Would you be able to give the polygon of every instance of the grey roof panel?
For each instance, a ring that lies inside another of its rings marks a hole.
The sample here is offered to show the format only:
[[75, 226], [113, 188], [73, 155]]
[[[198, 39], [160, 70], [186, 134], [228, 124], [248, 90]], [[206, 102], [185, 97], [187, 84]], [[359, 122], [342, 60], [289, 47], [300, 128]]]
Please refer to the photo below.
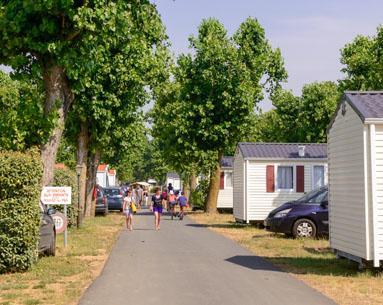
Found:
[[224, 156], [221, 161], [221, 167], [232, 168], [234, 163], [234, 157], [228, 156]]
[[366, 119], [383, 119], [383, 91], [345, 91], [345, 98], [362, 119], [363, 122]]
[[[327, 159], [327, 144], [300, 143], [255, 143], [243, 142], [238, 144], [244, 158], [255, 158], [294, 159], [298, 158], [307, 159]], [[305, 146], [305, 157], [299, 157], [299, 146]]]

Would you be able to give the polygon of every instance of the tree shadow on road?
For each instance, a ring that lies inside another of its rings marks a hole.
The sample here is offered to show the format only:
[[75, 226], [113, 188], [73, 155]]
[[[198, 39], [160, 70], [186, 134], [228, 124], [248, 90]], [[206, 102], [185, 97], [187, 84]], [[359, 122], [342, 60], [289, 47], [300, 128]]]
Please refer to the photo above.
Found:
[[247, 226], [248, 225], [236, 223], [214, 224], [202, 224], [194, 223], [190, 223], [185, 225], [199, 228], [220, 228], [237, 229], [241, 229]]
[[280, 272], [281, 270], [269, 262], [262, 258], [257, 256], [247, 255], [237, 255], [224, 260], [226, 261], [243, 267], [245, 267], [254, 270], [260, 270], [275, 271]]
[[[326, 275], [348, 277], [360, 276], [361, 272], [358, 269], [357, 263], [344, 259], [340, 260], [335, 258], [331, 259], [321, 258], [295, 257], [269, 257], [265, 258], [261, 257], [248, 255], [249, 256], [234, 256], [224, 260], [225, 261], [254, 270], [261, 270], [283, 272], [298, 274], [305, 274]], [[366, 275], [380, 277], [381, 275], [381, 271], [368, 269], [363, 271]]]

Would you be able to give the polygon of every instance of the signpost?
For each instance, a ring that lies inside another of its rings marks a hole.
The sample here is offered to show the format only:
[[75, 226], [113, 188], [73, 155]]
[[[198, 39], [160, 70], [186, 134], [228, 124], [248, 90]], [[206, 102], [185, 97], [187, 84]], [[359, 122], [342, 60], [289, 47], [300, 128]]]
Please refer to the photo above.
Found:
[[71, 205], [71, 187], [44, 187], [41, 193], [41, 199], [42, 203], [48, 206], [51, 205], [64, 205], [64, 214], [57, 212], [51, 217], [54, 219], [57, 233], [60, 233], [64, 231], [64, 246], [67, 247], [67, 205]]

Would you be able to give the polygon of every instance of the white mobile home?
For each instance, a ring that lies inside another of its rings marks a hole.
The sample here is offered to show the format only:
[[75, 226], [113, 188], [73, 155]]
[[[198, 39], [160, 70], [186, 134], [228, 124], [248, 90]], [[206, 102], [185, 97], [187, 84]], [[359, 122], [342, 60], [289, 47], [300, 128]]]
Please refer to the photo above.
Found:
[[116, 186], [117, 184], [116, 174], [116, 170], [112, 169], [109, 169], [107, 174], [109, 186]]
[[172, 172], [168, 172], [166, 176], [166, 186], [168, 186], [170, 182], [172, 185], [174, 190], [181, 190], [182, 186], [182, 182], [180, 177], [178, 173]]
[[100, 164], [97, 169], [96, 183], [102, 187], [107, 187], [109, 186], [108, 175], [109, 166], [106, 164]]
[[239, 143], [234, 158], [234, 178], [233, 201], [233, 213], [236, 220], [241, 222], [262, 221], [266, 218], [270, 211], [286, 202], [298, 199], [303, 196], [304, 193], [320, 187], [327, 184], [327, 144], [304, 144], [282, 143]]
[[377, 268], [383, 260], [383, 92], [345, 92], [328, 129], [329, 182], [329, 208], [330, 246], [334, 249], [338, 256], [344, 256], [362, 263], [366, 261], [372, 261]]
[[220, 189], [218, 194], [217, 209], [233, 209], [233, 164], [234, 158], [232, 157], [224, 156], [221, 161], [220, 185]]

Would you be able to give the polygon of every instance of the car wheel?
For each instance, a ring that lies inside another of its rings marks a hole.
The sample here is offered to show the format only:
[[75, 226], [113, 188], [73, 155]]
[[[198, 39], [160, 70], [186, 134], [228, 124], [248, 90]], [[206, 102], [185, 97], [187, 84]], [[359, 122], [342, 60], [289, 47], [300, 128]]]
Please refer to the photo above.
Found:
[[302, 218], [304, 219], [299, 219], [294, 223], [293, 230], [292, 234], [293, 232], [294, 237], [301, 237], [305, 238], [309, 237], [315, 237], [316, 235], [316, 226], [314, 222], [309, 219], [306, 219]]
[[56, 244], [56, 235], [57, 234], [53, 233], [53, 237], [49, 248], [47, 249], [46, 254], [49, 256], [55, 256]]

